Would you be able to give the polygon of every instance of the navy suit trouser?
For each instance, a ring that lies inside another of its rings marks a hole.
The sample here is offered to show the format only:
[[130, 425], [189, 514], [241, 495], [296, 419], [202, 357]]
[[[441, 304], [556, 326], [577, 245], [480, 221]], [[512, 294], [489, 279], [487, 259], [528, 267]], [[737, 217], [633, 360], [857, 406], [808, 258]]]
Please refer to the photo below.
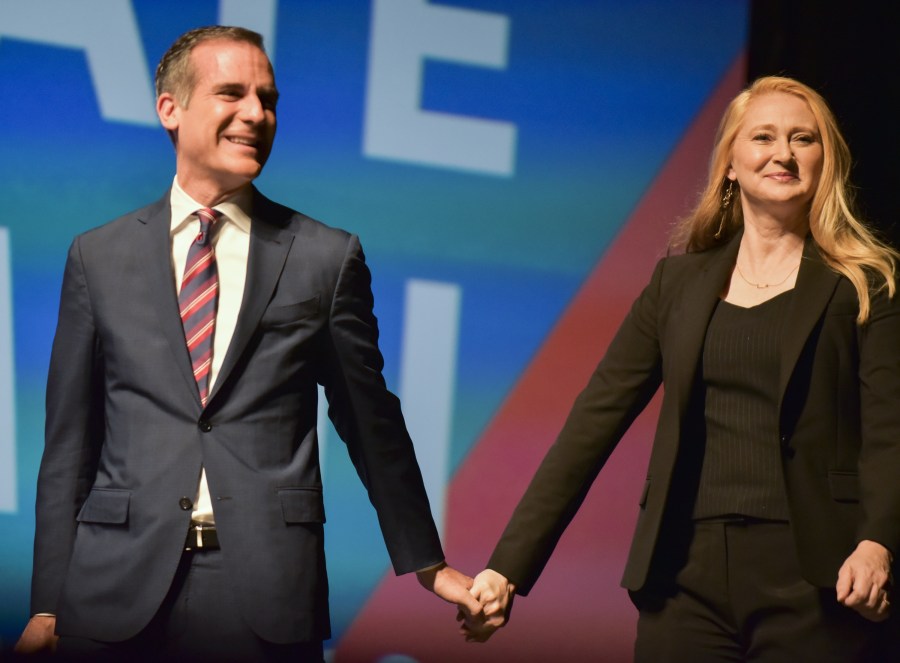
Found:
[[61, 637], [58, 646], [59, 657], [66, 661], [135, 661], [139, 662], [172, 661], [196, 663], [244, 663], [248, 661], [307, 663], [323, 663], [323, 647], [321, 642], [284, 644], [275, 644], [262, 640], [246, 624], [241, 616], [224, 569], [221, 550], [205, 550], [184, 553], [172, 586], [161, 608], [148, 626], [135, 637], [121, 642], [104, 642], [74, 637]]

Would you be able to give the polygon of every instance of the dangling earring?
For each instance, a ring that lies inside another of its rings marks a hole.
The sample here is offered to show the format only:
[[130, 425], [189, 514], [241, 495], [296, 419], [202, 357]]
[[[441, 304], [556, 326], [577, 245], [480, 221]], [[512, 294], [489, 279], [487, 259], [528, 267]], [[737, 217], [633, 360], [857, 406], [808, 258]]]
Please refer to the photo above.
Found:
[[720, 210], [721, 210], [719, 227], [714, 235], [715, 239], [720, 239], [723, 229], [725, 220], [734, 195], [734, 180], [729, 179], [728, 182], [727, 188], [724, 193], [721, 200]]
[[721, 204], [721, 210], [726, 211], [731, 204], [734, 193], [734, 181], [729, 179], [727, 188], [724, 193], [722, 197]]
[[717, 230], [714, 235], [714, 239], [720, 239], [723, 229], [725, 217], [723, 213], [720, 217], [720, 222]]

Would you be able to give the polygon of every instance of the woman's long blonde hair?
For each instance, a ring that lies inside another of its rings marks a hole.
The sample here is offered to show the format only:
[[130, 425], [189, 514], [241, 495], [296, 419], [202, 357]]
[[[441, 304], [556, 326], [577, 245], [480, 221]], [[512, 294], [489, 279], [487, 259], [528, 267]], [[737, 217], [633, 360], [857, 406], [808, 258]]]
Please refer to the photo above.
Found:
[[[809, 216], [810, 232], [828, 266], [848, 279], [856, 289], [859, 301], [858, 323], [866, 322], [870, 313], [870, 295], [886, 287], [890, 297], [894, 296], [896, 268], [900, 253], [878, 239], [867, 225], [856, 216], [849, 178], [851, 160], [849, 149], [838, 128], [836, 120], [824, 99], [813, 89], [795, 80], [784, 77], [769, 76], [760, 78], [731, 101], [719, 125], [710, 164], [708, 182], [694, 211], [677, 226], [672, 243], [688, 252], [705, 250], [728, 242], [743, 225], [738, 183], [727, 178], [733, 145], [750, 100], [761, 95], [778, 92], [794, 95], [805, 101], [816, 119], [823, 148], [823, 165], [818, 187], [810, 203]], [[728, 189], [733, 186], [733, 195], [727, 205], [722, 205]]]

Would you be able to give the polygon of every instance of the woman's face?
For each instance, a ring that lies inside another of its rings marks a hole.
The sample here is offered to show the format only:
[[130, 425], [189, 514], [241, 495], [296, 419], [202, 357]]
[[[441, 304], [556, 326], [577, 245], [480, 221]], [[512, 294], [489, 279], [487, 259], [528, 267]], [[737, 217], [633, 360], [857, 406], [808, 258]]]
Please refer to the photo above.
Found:
[[733, 145], [728, 178], [739, 182], [745, 219], [759, 213], [788, 220], [806, 211], [818, 185], [823, 163], [823, 149], [816, 120], [804, 99], [787, 93], [773, 92], [753, 98], [749, 103]]

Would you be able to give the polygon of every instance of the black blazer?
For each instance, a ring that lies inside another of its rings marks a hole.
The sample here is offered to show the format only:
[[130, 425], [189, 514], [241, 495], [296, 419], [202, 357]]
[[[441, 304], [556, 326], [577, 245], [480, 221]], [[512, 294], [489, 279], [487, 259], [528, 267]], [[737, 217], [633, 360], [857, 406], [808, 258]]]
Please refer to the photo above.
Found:
[[324, 512], [316, 435], [317, 383], [324, 385], [331, 417], [374, 504], [395, 571], [408, 572], [442, 561], [443, 554], [398, 400], [385, 388], [368, 270], [358, 238], [271, 202], [255, 191], [246, 284], [236, 328], [207, 406], [201, 407], [180, 320], [171, 263], [169, 197], [75, 238], [68, 256], [48, 382], [46, 440], [38, 484], [32, 611], [56, 613], [58, 633], [114, 641], [135, 635], [150, 621], [169, 589], [183, 549], [202, 466], [206, 469], [224, 561], [244, 618], [260, 637], [273, 642], [321, 640], [330, 636], [323, 537]]
[[[890, 301], [883, 290], [873, 297], [871, 318], [864, 326], [857, 325], [858, 301], [851, 283], [824, 264], [811, 239], [806, 245], [789, 312], [782, 324], [778, 381], [780, 446], [791, 524], [803, 574], [813, 585], [833, 587], [841, 564], [862, 538], [878, 541], [896, 553], [900, 552], [900, 294]], [[691, 450], [691, 436], [686, 433], [699, 378], [698, 369], [708, 322], [734, 265], [741, 235], [724, 246], [708, 251], [665, 258], [658, 263], [650, 283], [639, 296], [583, 392], [578, 397], [559, 436], [547, 454], [505, 530], [487, 566], [514, 581], [518, 593], [527, 595], [592, 483], [619, 440], [662, 383], [664, 394], [635, 532], [622, 583], [628, 590], [641, 590], [654, 568], [654, 557], [666, 519], [683, 493], [672, 487], [678, 480], [676, 466]]]

